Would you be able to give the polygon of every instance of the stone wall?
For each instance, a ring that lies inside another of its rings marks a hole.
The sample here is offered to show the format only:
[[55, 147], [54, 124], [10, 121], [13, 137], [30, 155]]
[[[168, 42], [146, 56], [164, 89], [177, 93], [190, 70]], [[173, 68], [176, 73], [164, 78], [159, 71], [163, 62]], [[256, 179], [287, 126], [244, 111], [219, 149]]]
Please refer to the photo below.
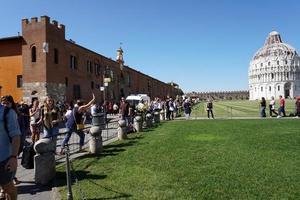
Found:
[[37, 82], [33, 83], [24, 83], [23, 86], [23, 93], [24, 95], [23, 100], [27, 102], [27, 103], [31, 103], [33, 97], [38, 97], [41, 102], [43, 102], [47, 96], [51, 96], [52, 97], [56, 100], [58, 101], [62, 101], [62, 102], [66, 100], [65, 93], [66, 95], [66, 87], [64, 84], [48, 83]]
[[248, 100], [249, 98], [249, 91], [218, 91], [214, 92], [196, 92], [186, 93], [187, 96], [193, 98], [198, 98], [201, 100], [205, 100], [209, 98], [211, 98], [215, 100]]

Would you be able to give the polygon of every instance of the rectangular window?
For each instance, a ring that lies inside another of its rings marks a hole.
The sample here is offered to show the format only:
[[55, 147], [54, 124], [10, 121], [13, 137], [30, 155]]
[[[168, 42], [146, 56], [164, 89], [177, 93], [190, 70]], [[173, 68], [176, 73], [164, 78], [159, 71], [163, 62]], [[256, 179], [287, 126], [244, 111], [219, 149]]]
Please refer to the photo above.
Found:
[[90, 71], [90, 73], [93, 73], [93, 64], [94, 63], [90, 62], [90, 67], [89, 65]]
[[278, 91], [280, 91], [280, 86], [278, 86]]
[[80, 99], [81, 97], [80, 85], [73, 85], [73, 99], [76, 100]]
[[88, 73], [89, 71], [89, 65], [90, 61], [88, 59], [86, 67], [87, 71]]
[[88, 60], [87, 63], [86, 68], [88, 73], [92, 73], [93, 71], [92, 66], [92, 62]]
[[17, 75], [17, 88], [21, 88], [23, 84], [23, 80], [22, 75]]
[[68, 77], [65, 77], [65, 86], [68, 87]]
[[58, 55], [58, 49], [56, 48], [54, 48], [54, 63], [57, 64], [58, 64], [59, 60]]
[[271, 93], [271, 86], [269, 86], [269, 90]]
[[75, 56], [71, 55], [70, 58], [70, 68], [73, 69], [77, 69], [77, 58]]
[[95, 66], [95, 75], [99, 76], [100, 74], [100, 65], [96, 63]]
[[263, 91], [263, 87], [261, 87], [261, 91]]
[[94, 89], [94, 83], [95, 82], [91, 81], [91, 89]]
[[73, 56], [71, 54], [70, 59], [70, 68], [73, 69]]
[[128, 87], [131, 87], [131, 78], [129, 73], [128, 76]]

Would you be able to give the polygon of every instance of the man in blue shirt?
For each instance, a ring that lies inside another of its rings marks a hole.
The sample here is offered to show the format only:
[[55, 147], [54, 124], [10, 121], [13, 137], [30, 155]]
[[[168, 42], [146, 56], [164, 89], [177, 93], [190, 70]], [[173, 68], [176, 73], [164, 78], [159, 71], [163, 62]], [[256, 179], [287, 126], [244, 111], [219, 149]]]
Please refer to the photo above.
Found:
[[21, 133], [20, 131], [16, 113], [13, 109], [9, 109], [8, 113], [6, 115], [6, 125], [8, 132], [6, 130], [5, 126], [4, 113], [5, 107], [0, 104], [0, 185], [6, 194], [8, 194], [11, 200], [17, 200], [17, 192], [15, 187], [13, 181], [17, 168], [17, 157], [19, 149], [20, 143], [20, 137]]

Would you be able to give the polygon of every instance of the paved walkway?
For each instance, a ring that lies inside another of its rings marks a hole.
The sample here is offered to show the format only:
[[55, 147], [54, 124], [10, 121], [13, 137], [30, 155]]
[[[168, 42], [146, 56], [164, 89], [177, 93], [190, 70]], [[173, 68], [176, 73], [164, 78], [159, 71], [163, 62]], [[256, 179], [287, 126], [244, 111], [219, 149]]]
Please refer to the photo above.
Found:
[[[21, 160], [19, 157], [19, 164], [16, 176], [21, 183], [17, 185], [18, 193], [18, 199], [23, 200], [42, 200], [61, 199], [55, 196], [56, 191], [52, 191], [53, 185], [54, 184], [50, 184], [46, 186], [35, 184], [34, 179], [34, 169], [24, 169], [21, 165]], [[107, 129], [102, 131], [103, 145], [106, 145], [117, 140], [117, 123], [118, 119], [116, 118], [111, 121]], [[71, 154], [71, 158], [78, 157], [88, 153], [87, 151], [82, 153], [78, 153], [79, 146], [78, 145], [79, 137], [77, 134], [73, 134], [69, 142]], [[64, 136], [59, 136], [57, 142], [57, 152], [59, 152], [61, 143]], [[55, 160], [58, 162], [64, 162], [65, 156], [57, 155]], [[87, 136], [84, 148], [88, 148], [89, 134]]]

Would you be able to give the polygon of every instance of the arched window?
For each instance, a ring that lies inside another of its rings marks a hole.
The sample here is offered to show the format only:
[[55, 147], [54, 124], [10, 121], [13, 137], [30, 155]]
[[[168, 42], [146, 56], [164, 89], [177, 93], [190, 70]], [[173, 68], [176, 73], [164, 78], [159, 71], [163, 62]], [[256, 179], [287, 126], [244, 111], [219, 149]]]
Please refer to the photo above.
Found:
[[34, 45], [31, 49], [31, 60], [32, 62], [36, 62], [36, 48]]

